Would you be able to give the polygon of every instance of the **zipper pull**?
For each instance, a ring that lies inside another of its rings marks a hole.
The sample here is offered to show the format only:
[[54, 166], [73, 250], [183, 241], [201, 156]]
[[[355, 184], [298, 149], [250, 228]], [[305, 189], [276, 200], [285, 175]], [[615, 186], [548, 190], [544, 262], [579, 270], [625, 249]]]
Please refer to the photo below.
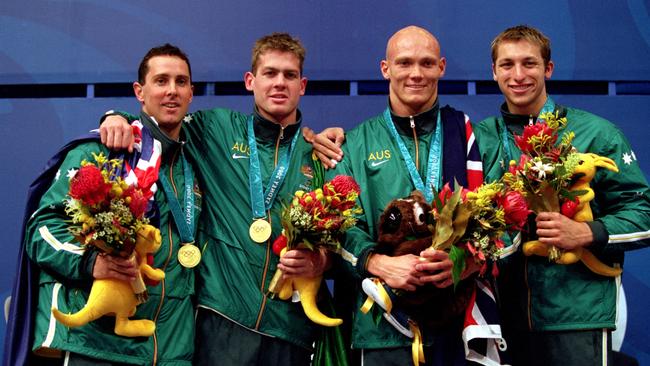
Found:
[[281, 140], [283, 139], [284, 135], [284, 127], [281, 127], [279, 138]]
[[533, 124], [533, 116], [531, 115], [529, 115], [529, 126], [532, 126]]
[[412, 129], [415, 128], [415, 122], [413, 116], [409, 116], [410, 120], [410, 126]]

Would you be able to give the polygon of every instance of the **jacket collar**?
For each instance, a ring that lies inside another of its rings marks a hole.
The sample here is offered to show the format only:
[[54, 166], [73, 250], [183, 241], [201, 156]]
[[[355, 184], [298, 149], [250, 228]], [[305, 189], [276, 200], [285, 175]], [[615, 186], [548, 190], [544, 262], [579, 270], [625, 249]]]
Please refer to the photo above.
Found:
[[[146, 112], [141, 111], [140, 120], [145, 127], [149, 129], [154, 139], [160, 141], [162, 150], [162, 161], [169, 162], [173, 157], [176, 152], [181, 148], [185, 141], [177, 141], [172, 139], [168, 136], [162, 131], [160, 129], [157, 123], [154, 118], [145, 113]], [[181, 128], [180, 135], [180, 140], [184, 139], [184, 132]]]
[[[253, 113], [254, 129], [255, 135], [257, 140], [262, 142], [275, 143], [282, 129], [280, 125], [265, 118], [259, 113], [257, 106], [256, 105]], [[283, 137], [280, 141], [280, 145], [289, 144], [296, 133], [300, 130], [300, 126], [302, 122], [302, 116], [300, 110], [298, 110], [296, 115], [297, 119], [296, 123], [288, 125], [284, 128]]]
[[413, 116], [398, 116], [391, 110], [391, 116], [394, 124], [398, 132], [402, 135], [413, 136], [413, 131], [410, 125], [410, 119], [412, 117], [415, 123], [415, 130], [417, 135], [424, 135], [432, 133], [435, 130], [439, 108], [438, 100], [437, 98], [434, 104], [429, 110]]
[[[531, 119], [535, 122], [537, 118], [537, 115], [528, 115], [514, 114], [509, 112], [506, 101], [501, 105], [501, 114], [505, 123], [507, 129], [516, 134], [521, 135], [525, 126], [529, 124]], [[566, 108], [557, 104], [556, 105], [556, 111], [558, 111], [560, 117], [566, 116]]]

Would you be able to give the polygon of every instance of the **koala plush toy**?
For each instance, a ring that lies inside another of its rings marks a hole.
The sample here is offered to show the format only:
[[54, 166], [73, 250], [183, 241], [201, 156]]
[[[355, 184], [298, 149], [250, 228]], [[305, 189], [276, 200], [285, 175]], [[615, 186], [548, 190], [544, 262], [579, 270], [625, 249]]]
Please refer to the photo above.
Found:
[[[399, 331], [407, 337], [413, 337], [409, 324], [413, 322], [424, 328], [444, 329], [457, 322], [462, 325], [463, 314], [473, 290], [473, 282], [469, 280], [461, 281], [456, 287], [452, 286], [441, 289], [436, 287], [432, 284], [425, 285], [412, 292], [392, 288], [379, 279], [366, 278], [362, 283], [363, 291], [385, 310], [391, 308], [390, 312], [384, 312], [384, 318]], [[393, 256], [411, 254], [419, 256], [420, 252], [431, 246], [433, 237], [431, 226], [434, 222], [431, 205], [426, 201], [422, 193], [414, 190], [408, 197], [392, 200], [384, 210], [380, 218], [378, 228], [379, 232], [375, 253]], [[381, 296], [384, 291], [390, 299], [391, 304], [386, 304], [386, 296]]]

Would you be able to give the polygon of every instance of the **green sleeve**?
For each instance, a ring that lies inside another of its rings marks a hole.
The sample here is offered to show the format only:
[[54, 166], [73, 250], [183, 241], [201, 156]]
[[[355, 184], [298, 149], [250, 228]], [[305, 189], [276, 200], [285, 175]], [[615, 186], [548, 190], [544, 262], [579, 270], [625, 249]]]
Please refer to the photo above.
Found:
[[596, 153], [602, 156], [607, 156], [615, 161], [619, 169], [618, 173], [601, 168], [597, 172], [591, 185], [595, 193], [595, 198], [591, 203], [594, 214], [595, 220], [603, 224], [609, 237], [609, 241], [605, 246], [604, 250], [618, 252], [647, 247], [650, 243], [650, 194], [646, 179], [639, 167], [631, 147], [622, 133], [616, 129], [610, 135], [610, 140], [600, 149]]
[[38, 208], [27, 224], [25, 237], [27, 254], [39, 267], [52, 274], [73, 280], [79, 280], [88, 279], [92, 271], [92, 264], [89, 265], [89, 258], [96, 258], [89, 252], [87, 253], [68, 231], [68, 217], [65, 212], [64, 201], [68, 199], [69, 183], [68, 175], [79, 169], [80, 163], [84, 160], [92, 160], [92, 153], [103, 152], [107, 155], [107, 151], [101, 144], [92, 142], [84, 144], [70, 151], [64, 160], [55, 179], [49, 188], [41, 198]]
[[[343, 243], [343, 248], [354, 256], [357, 260], [342, 260], [343, 264], [342, 266], [344, 270], [354, 277], [362, 279], [369, 276], [367, 269], [368, 258], [373, 251], [376, 244], [368, 232], [368, 226], [365, 219], [366, 212], [364, 211], [359, 218], [356, 226], [350, 229], [345, 233]], [[349, 163], [349, 152], [346, 148], [348, 143], [345, 143], [342, 148], [344, 153], [344, 159], [333, 169], [328, 170], [326, 174], [326, 180], [330, 180], [337, 175], [348, 175], [354, 177], [359, 182], [365, 181], [356, 177]], [[363, 202], [359, 202], [359, 203], [363, 210]], [[362, 191], [364, 186], [360, 186]]]
[[138, 119], [138, 116], [136, 116], [124, 111], [122, 111], [108, 110], [100, 119], [100, 126], [104, 121], [105, 119], [110, 116], [117, 115], [122, 117], [126, 119], [128, 123], [130, 123]]

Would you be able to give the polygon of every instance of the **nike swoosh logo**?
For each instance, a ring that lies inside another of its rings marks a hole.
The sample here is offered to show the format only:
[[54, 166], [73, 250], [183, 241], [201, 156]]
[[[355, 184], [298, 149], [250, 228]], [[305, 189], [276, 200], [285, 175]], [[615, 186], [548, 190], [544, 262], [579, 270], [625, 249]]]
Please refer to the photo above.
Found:
[[376, 167], [383, 164], [388, 162], [390, 160], [383, 160], [381, 161], [375, 161], [370, 164], [372, 168], [373, 167]]
[[232, 156], [233, 159], [248, 159], [249, 157], [250, 156], [244, 155], [240, 155], [233, 153]]

